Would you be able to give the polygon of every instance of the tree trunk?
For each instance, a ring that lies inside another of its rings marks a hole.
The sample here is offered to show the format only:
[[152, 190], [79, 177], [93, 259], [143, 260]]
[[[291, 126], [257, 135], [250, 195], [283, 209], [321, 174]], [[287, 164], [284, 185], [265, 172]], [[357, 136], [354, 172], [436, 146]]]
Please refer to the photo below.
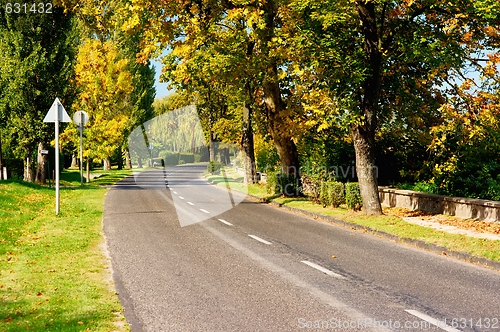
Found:
[[41, 151], [44, 150], [44, 143], [40, 142], [38, 147], [37, 168], [35, 180], [35, 182], [45, 184], [46, 182], [46, 166], [47, 158], [46, 156], [41, 154]]
[[211, 131], [210, 130], [209, 137], [210, 141], [209, 156], [209, 160], [210, 162], [214, 162], [216, 161], [217, 145], [215, 141], [215, 133]]
[[367, 68], [367, 75], [362, 83], [360, 95], [360, 122], [351, 126], [356, 158], [356, 168], [363, 204], [363, 210], [365, 214], [382, 214], [382, 210], [379, 196], [377, 178], [377, 171], [375, 163], [375, 134], [377, 126], [377, 118], [381, 81], [380, 77], [382, 57], [380, 46], [374, 3], [361, 0], [357, 0], [356, 4], [363, 31], [364, 39], [365, 65]]
[[128, 169], [132, 169], [132, 163], [130, 155], [130, 152], [128, 148], [126, 149], [125, 150], [126, 167]]
[[143, 168], [142, 159], [139, 155], [138, 160], [138, 168]]
[[118, 149], [118, 159], [117, 168], [118, 170], [122, 170], [123, 168], [123, 151], [122, 146], [119, 146]]
[[103, 159], [103, 170], [107, 170], [105, 171], [111, 170], [111, 161], [110, 157], [105, 157], [107, 158]]
[[229, 165], [230, 163], [230, 159], [229, 148], [223, 148], [221, 149], [220, 150], [220, 159], [222, 164], [225, 165]]
[[382, 212], [379, 196], [377, 178], [378, 170], [375, 164], [374, 147], [374, 132], [367, 132], [360, 126], [354, 126], [352, 130], [356, 159], [356, 169], [363, 205], [363, 212], [370, 215], [374, 214], [378, 215], [383, 213]]
[[[264, 100], [267, 110], [268, 124], [268, 128], [278, 152], [280, 159], [283, 174], [294, 175], [296, 176], [297, 180], [300, 180], [300, 167], [297, 148], [288, 127], [285, 126], [286, 121], [283, 115], [284, 111], [284, 107], [280, 92], [280, 91], [277, 79], [271, 81], [267, 80], [263, 85], [264, 89]], [[277, 69], [274, 65], [273, 71]]]
[[241, 142], [243, 149], [244, 166], [245, 176], [244, 178], [245, 184], [253, 184], [257, 182], [256, 171], [255, 156], [254, 149], [253, 132], [251, 118], [252, 110], [245, 102], [243, 105], [243, 126]]
[[270, 133], [276, 146], [282, 167], [282, 173], [289, 175], [294, 175], [297, 181], [296, 186], [300, 189], [300, 167], [297, 148], [294, 141], [290, 128], [285, 124], [287, 123], [286, 106], [282, 99], [282, 95], [279, 85], [277, 62], [271, 55], [274, 50], [270, 49], [269, 46], [275, 36], [275, 28], [278, 23], [276, 22], [277, 12], [277, 6], [275, 1], [266, 1], [263, 7], [265, 16], [266, 28], [262, 30], [262, 53], [268, 55], [269, 59], [265, 69], [265, 76], [262, 83], [264, 95], [264, 101], [267, 113], [268, 127]]

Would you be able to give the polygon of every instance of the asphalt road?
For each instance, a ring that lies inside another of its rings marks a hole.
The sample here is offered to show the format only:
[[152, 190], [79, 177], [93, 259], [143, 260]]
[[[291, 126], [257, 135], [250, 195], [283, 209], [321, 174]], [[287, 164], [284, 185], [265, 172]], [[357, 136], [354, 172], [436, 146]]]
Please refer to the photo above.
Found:
[[208, 184], [201, 176], [205, 166], [180, 166], [161, 170], [148, 172], [123, 180], [108, 193], [105, 204], [104, 230], [113, 266], [115, 283], [132, 331], [304, 331], [317, 330], [340, 331], [500, 331], [500, 273], [474, 265], [399, 244], [348, 228], [329, 224], [246, 199], [242, 196]]

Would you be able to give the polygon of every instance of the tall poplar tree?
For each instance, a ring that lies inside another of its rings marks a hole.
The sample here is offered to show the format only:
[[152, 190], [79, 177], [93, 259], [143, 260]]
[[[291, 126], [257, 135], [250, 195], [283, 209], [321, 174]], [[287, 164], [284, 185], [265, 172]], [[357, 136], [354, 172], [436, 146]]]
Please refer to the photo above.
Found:
[[36, 174], [36, 181], [45, 182], [45, 172], [43, 167], [46, 161], [37, 151], [45, 149], [53, 138], [54, 129], [52, 125], [43, 123], [43, 119], [57, 96], [66, 105], [71, 105], [75, 95], [70, 83], [74, 72], [73, 68], [76, 46], [78, 41], [75, 24], [71, 15], [64, 13], [62, 8], [53, 5], [51, 13], [40, 14], [29, 11], [24, 13], [7, 12], [7, 7], [3, 5], [0, 9], [0, 84], [2, 88], [0, 92], [0, 117], [3, 134], [10, 139], [4, 142], [4, 149], [9, 149], [13, 151], [15, 157], [24, 160], [24, 180], [35, 181], [35, 169], [36, 159], [40, 160]]

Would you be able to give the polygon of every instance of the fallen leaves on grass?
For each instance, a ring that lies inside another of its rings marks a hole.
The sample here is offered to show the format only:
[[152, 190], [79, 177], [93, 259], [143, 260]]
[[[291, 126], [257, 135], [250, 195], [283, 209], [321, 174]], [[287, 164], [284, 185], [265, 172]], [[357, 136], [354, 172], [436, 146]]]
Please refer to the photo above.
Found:
[[422, 220], [437, 222], [441, 224], [453, 226], [463, 229], [486, 233], [500, 234], [500, 223], [496, 222], [490, 222], [472, 219], [464, 219], [452, 216], [436, 214], [429, 213], [421, 211], [411, 211], [406, 209], [400, 208], [385, 208], [384, 211], [385, 214], [390, 215], [401, 217], [418, 217]]

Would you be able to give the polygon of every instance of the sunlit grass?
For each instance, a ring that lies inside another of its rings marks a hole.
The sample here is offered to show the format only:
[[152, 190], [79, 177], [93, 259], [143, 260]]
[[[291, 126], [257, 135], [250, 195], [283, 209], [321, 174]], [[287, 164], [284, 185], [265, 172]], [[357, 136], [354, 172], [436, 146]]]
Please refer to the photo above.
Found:
[[[409, 223], [403, 220], [401, 217], [389, 215], [373, 216], [368, 216], [361, 212], [352, 211], [342, 206], [338, 208], [326, 207], [316, 204], [309, 199], [304, 197], [276, 197], [267, 193], [264, 183], [248, 185], [248, 193], [265, 201], [273, 201], [288, 207], [294, 208], [321, 215], [330, 217], [354, 224], [366, 227], [376, 232], [382, 232], [400, 237], [405, 239], [418, 240], [428, 244], [432, 244], [446, 248], [455, 251], [462, 252], [500, 262], [500, 241], [473, 238], [465, 235], [456, 234], [452, 234], [426, 227]], [[224, 179], [221, 175], [204, 174], [209, 181], [222, 187]], [[242, 177], [236, 177], [231, 180], [243, 182]]]
[[[87, 181], [85, 177], [86, 173], [84, 170], [84, 175], [83, 184], [86, 186], [90, 186], [94, 187], [99, 186], [104, 186], [111, 185], [120, 179], [128, 175], [132, 174], [132, 170], [128, 169], [124, 169], [120, 170], [112, 170], [108, 171], [100, 170], [95, 170], [91, 171], [91, 180]], [[67, 170], [62, 170], [60, 177], [60, 185], [66, 187], [75, 187], [81, 185], [81, 180], [80, 171], [76, 169], [71, 169]], [[52, 187], [54, 186], [54, 182], [52, 179], [51, 182]], [[46, 184], [49, 184], [48, 180]]]
[[[95, 185], [61, 189], [61, 213], [55, 216], [55, 200], [54, 189], [22, 182], [5, 181], [0, 184], [0, 331], [48, 330], [53, 331], [128, 331], [121, 312], [122, 308], [112, 286], [109, 265], [101, 247], [103, 243], [102, 228], [103, 202], [107, 189], [98, 187], [97, 180]], [[112, 173], [108, 176], [116, 181], [120, 176]], [[113, 183], [107, 180], [101, 183]]]

